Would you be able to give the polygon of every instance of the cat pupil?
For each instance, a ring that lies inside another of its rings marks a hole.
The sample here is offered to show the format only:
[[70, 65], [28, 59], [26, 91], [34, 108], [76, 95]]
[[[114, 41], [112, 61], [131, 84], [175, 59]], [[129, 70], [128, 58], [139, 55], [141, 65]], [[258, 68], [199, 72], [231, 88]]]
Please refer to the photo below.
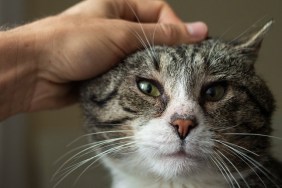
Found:
[[141, 84], [141, 86], [142, 90], [146, 92], [147, 93], [151, 93], [152, 91], [152, 85], [148, 83], [144, 84]]
[[225, 90], [224, 86], [220, 85], [214, 85], [216, 86], [212, 86], [207, 89], [205, 93], [206, 100], [216, 102], [214, 101], [218, 101], [223, 98], [224, 94], [225, 94]]
[[148, 81], [141, 81], [137, 83], [139, 90], [145, 94], [151, 96], [156, 97], [160, 96], [160, 92], [156, 86]]

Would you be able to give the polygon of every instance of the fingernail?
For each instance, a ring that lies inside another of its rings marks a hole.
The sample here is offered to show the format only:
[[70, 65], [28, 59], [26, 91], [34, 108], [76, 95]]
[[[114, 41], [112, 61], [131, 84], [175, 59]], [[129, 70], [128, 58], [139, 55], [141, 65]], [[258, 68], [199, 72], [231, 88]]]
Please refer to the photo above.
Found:
[[197, 38], [205, 38], [207, 35], [208, 29], [206, 24], [202, 22], [194, 22], [192, 23], [187, 23], [185, 24], [188, 31], [191, 36]]

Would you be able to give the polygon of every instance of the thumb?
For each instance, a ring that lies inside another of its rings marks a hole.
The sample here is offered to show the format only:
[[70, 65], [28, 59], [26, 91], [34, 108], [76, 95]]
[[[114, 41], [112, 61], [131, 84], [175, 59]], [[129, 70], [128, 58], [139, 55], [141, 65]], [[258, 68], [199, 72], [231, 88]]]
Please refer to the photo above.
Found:
[[144, 41], [148, 41], [158, 45], [175, 45], [185, 43], [193, 43], [198, 42], [204, 40], [207, 36], [208, 32], [208, 28], [206, 24], [202, 22], [193, 22], [195, 23], [179, 24], [144, 24], [140, 25], [140, 24], [136, 25], [135, 32], [136, 30], [139, 34], [139, 39], [135, 38], [138, 40], [142, 39]]

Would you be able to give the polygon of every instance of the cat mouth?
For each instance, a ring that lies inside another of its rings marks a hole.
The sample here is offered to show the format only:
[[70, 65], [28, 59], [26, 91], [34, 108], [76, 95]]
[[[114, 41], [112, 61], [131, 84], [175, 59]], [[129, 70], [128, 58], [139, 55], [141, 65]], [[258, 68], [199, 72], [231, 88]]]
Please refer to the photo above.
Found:
[[183, 150], [181, 150], [174, 153], [166, 155], [169, 157], [184, 158], [188, 157], [189, 155]]
[[191, 159], [196, 157], [192, 155], [183, 150], [178, 150], [180, 151], [176, 151], [176, 152], [164, 155], [164, 157], [170, 158], [181, 159]]

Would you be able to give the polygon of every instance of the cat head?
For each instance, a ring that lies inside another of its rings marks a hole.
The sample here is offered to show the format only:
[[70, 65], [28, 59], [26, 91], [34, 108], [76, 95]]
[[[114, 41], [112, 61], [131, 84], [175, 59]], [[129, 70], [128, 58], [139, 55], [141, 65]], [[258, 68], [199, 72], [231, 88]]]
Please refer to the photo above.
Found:
[[[102, 140], [99, 151], [109, 166], [114, 166], [118, 169], [125, 169], [129, 172], [154, 175], [164, 178], [186, 177], [202, 172], [203, 167], [211, 166], [210, 168], [216, 167], [226, 157], [241, 170], [249, 167], [240, 160], [240, 152], [251, 156], [255, 154], [263, 156], [268, 153], [269, 141], [266, 137], [257, 138], [248, 134], [269, 134], [271, 130], [270, 125], [271, 115], [274, 109], [273, 98], [268, 88], [255, 72], [254, 64], [262, 41], [272, 22], [269, 22], [258, 31], [234, 41], [228, 42], [217, 39], [209, 39], [197, 44], [185, 44], [177, 47], [157, 46], [134, 53], [113, 69], [102, 76], [86, 82], [81, 89], [81, 103], [86, 118], [86, 128], [91, 134], [93, 145]], [[231, 164], [225, 164], [230, 166], [231, 171], [235, 171]]]

